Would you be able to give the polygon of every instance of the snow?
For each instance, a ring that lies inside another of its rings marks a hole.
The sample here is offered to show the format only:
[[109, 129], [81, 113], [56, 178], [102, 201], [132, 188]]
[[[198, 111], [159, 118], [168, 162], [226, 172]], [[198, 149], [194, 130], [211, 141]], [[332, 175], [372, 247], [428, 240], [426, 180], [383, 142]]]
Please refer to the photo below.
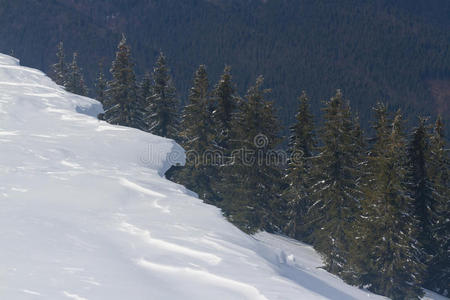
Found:
[[[204, 204], [183, 187], [165, 179], [163, 175], [172, 164], [184, 164], [184, 151], [173, 141], [125, 127], [113, 126], [97, 120], [95, 116], [102, 111], [99, 103], [94, 100], [65, 92], [40, 71], [20, 66], [16, 59], [0, 54], [0, 299], [73, 299], [77, 300], [150, 299], [262, 299], [380, 299], [384, 298], [345, 284], [339, 279], [320, 268], [322, 260], [310, 246], [283, 237], [262, 233], [252, 236], [244, 234], [226, 221], [217, 208]], [[431, 293], [428, 299], [442, 299]]]

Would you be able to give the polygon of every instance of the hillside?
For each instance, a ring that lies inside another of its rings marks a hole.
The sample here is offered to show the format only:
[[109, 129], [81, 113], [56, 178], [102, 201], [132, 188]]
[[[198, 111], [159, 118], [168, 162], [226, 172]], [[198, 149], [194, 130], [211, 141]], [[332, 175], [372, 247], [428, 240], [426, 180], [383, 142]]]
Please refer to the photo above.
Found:
[[225, 220], [218, 209], [204, 204], [181, 186], [167, 181], [162, 175], [172, 163], [183, 163], [183, 150], [172, 141], [128, 128], [110, 125], [91, 116], [100, 111], [99, 102], [67, 93], [51, 82], [41, 71], [18, 66], [16, 59], [0, 54], [0, 183], [0, 299], [212, 299], [362, 299], [383, 299], [347, 285], [340, 280], [320, 269], [321, 260], [311, 247], [285, 239], [263, 233], [253, 237], [244, 234]]
[[[385, 299], [347, 285], [337, 278], [321, 269], [322, 261], [310, 246], [283, 237], [262, 233], [252, 236], [245, 235], [225, 220], [218, 209], [203, 203], [184, 188], [161, 177], [171, 164], [183, 163], [184, 154], [181, 148], [172, 141], [128, 128], [110, 125], [93, 117], [101, 110], [98, 102], [63, 91], [38, 70], [18, 66], [17, 60], [0, 54], [0, 208], [0, 299], [150, 299], [281, 299]], [[445, 299], [429, 292], [425, 299]]]
[[[19, 66], [17, 60], [5, 55], [0, 55], [0, 216], [0, 299], [164, 299], [332, 299], [379, 299], [383, 298], [347, 285], [339, 279], [320, 268], [322, 261], [310, 246], [286, 238], [264, 233], [249, 237], [226, 221], [217, 208], [204, 204], [186, 189], [165, 179], [162, 174], [173, 164], [184, 162], [184, 151], [172, 141], [129, 128], [110, 125], [94, 117], [102, 108], [95, 100], [67, 93], [37, 70]], [[425, 299], [444, 299], [429, 292]]]
[[217, 79], [225, 64], [231, 64], [238, 89], [242, 94], [259, 73], [266, 77], [266, 85], [273, 89], [272, 98], [277, 104], [283, 125], [291, 123], [296, 106], [296, 98], [304, 89], [314, 98], [313, 109], [318, 114], [322, 100], [330, 97], [340, 87], [355, 109], [359, 111], [366, 127], [370, 118], [370, 107], [378, 100], [388, 101], [395, 107], [400, 107], [413, 118], [414, 113], [449, 116], [448, 110], [450, 73], [450, 39], [448, 17], [450, 10], [447, 0], [421, 1], [354, 1], [305, 0], [233, 1], [176, 0], [160, 1], [123, 1], [19, 0], [15, 1], [0, 1], [0, 50], [6, 52], [12, 50], [27, 65], [47, 70], [54, 57], [57, 41], [63, 40], [69, 52], [79, 50], [81, 62], [91, 82], [97, 71], [97, 61], [102, 58], [110, 62], [121, 33], [125, 31], [132, 46], [138, 75], [151, 68], [158, 52], [162, 50], [167, 54], [180, 95], [185, 96], [191, 83], [193, 72], [200, 63], [206, 64], [213, 83]]

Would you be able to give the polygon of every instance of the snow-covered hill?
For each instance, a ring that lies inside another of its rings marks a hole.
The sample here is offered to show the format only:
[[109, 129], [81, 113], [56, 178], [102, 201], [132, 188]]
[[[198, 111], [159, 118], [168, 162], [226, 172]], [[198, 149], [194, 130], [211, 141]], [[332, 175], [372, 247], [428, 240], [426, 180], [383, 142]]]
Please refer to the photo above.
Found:
[[67, 93], [57, 86], [40, 71], [19, 66], [18, 61], [8, 56], [0, 55], [0, 299], [59, 299], [92, 300], [211, 299], [215, 300], [252, 299], [383, 299], [377, 296], [350, 286], [319, 268], [321, 260], [311, 247], [285, 238], [263, 233], [252, 236], [245, 235], [225, 220], [217, 208], [204, 204], [184, 188], [165, 179], [162, 174], [173, 164], [184, 162], [184, 152], [174, 141], [147, 134], [133, 129], [110, 125], [95, 118], [102, 108], [95, 100]]

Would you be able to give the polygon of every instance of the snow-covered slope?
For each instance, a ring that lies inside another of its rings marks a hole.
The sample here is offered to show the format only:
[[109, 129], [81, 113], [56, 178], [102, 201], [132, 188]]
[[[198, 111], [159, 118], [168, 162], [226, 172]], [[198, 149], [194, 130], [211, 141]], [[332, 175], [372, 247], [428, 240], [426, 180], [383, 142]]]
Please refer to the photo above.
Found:
[[0, 54], [0, 299], [63, 299], [88, 300], [211, 299], [281, 299], [379, 299], [383, 298], [349, 286], [319, 268], [321, 261], [311, 247], [284, 238], [262, 233], [252, 237], [244, 234], [227, 222], [216, 208], [204, 204], [181, 186], [168, 181], [162, 176], [171, 164], [183, 163], [184, 154], [181, 148], [173, 141], [148, 134], [133, 129], [110, 125], [94, 118], [102, 109], [97, 101], [65, 92], [39, 71], [19, 66], [17, 60]]

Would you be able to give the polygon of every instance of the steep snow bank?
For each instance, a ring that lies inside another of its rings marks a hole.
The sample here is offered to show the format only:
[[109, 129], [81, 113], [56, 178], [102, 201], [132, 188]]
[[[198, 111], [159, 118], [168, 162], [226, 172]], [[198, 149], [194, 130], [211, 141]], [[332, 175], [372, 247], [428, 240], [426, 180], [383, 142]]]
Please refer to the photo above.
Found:
[[382, 299], [377, 296], [346, 285], [340, 280], [317, 268], [321, 261], [310, 247], [282, 238], [266, 234], [249, 237], [224, 220], [219, 210], [190, 196], [183, 187], [167, 181], [162, 175], [172, 164], [184, 162], [184, 154], [181, 148], [172, 141], [128, 128], [110, 125], [94, 118], [101, 110], [99, 103], [94, 100], [65, 92], [39, 71], [19, 66], [17, 60], [0, 54], [0, 299], [74, 299], [78, 300], [117, 299], [147, 300], [152, 299], [227, 299]]

